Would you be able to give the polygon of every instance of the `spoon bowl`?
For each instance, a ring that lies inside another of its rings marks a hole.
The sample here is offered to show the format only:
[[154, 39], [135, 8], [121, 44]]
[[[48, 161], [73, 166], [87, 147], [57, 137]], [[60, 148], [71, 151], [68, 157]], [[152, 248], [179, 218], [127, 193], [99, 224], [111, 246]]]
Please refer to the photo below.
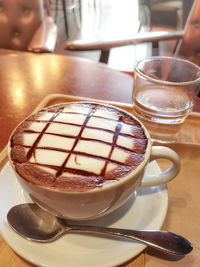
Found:
[[84, 225], [74, 224], [69, 224], [63, 219], [54, 216], [41, 208], [35, 204], [31, 203], [27, 204], [22, 204], [12, 207], [9, 211], [7, 215], [7, 219], [10, 226], [19, 234], [23, 237], [29, 240], [46, 243], [47, 242], [51, 242], [57, 239], [67, 232], [76, 231], [80, 232], [89, 233], [104, 234], [108, 236], [118, 236], [130, 239], [141, 242], [149, 246], [167, 253], [178, 255], [184, 255], [192, 251], [192, 245], [188, 240], [181, 236], [174, 233], [169, 232], [165, 231], [145, 230], [133, 230], [121, 229], [105, 227]]
[[64, 231], [64, 225], [62, 219], [54, 216], [42, 209], [35, 204], [21, 204], [11, 208], [7, 215], [8, 222], [11, 227], [18, 233], [22, 236], [28, 239], [39, 242], [50, 242], [56, 240]]

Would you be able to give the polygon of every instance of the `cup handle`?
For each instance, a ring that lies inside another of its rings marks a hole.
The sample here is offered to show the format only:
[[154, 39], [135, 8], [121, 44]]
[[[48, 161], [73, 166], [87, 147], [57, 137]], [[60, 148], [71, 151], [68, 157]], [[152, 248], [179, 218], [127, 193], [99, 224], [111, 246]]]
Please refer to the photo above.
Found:
[[142, 180], [141, 183], [141, 187], [147, 187], [160, 185], [165, 184], [171, 180], [176, 177], [180, 170], [180, 161], [179, 157], [176, 152], [171, 149], [167, 147], [161, 146], [153, 146], [149, 162], [150, 162], [157, 159], [161, 159], [161, 158], [169, 160], [171, 162], [171, 166], [166, 170], [158, 174], [149, 175], [145, 175]]

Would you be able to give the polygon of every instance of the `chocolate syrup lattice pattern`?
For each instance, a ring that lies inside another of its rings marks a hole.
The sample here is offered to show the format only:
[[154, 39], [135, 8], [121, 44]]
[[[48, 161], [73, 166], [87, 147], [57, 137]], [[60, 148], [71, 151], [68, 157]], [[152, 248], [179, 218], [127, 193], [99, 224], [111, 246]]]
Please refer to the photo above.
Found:
[[[32, 181], [36, 179], [43, 183], [59, 187], [66, 187], [65, 183], [76, 183], [80, 180], [73, 180], [78, 176], [82, 182], [85, 178], [84, 185], [87, 181], [88, 187], [98, 186], [109, 180], [115, 180], [122, 177], [139, 165], [144, 158], [147, 142], [144, 132], [139, 122], [130, 117], [126, 114], [107, 106], [91, 103], [70, 103], [47, 108], [29, 117], [16, 131], [13, 135], [12, 142], [12, 159], [16, 164], [16, 168], [23, 177]], [[25, 168], [29, 166], [30, 170], [34, 166], [44, 172], [50, 174], [50, 178], [42, 182], [45, 176], [39, 177], [33, 170], [31, 176], [36, 176], [32, 179]], [[21, 158], [15, 151], [21, 151], [22, 147], [27, 155]], [[23, 135], [23, 139], [18, 137]]]

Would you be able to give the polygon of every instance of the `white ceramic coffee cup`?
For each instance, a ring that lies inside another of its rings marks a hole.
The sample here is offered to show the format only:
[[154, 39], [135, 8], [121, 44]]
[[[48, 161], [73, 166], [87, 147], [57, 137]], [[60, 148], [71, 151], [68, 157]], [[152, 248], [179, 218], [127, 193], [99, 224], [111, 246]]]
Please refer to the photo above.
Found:
[[[32, 200], [37, 204], [51, 213], [57, 216], [73, 220], [84, 220], [97, 218], [107, 214], [115, 210], [127, 201], [131, 195], [135, 192], [136, 188], [141, 187], [147, 187], [165, 184], [176, 177], [180, 169], [180, 161], [176, 152], [169, 148], [162, 146], [152, 146], [150, 136], [148, 132], [140, 121], [146, 136], [149, 141], [147, 145], [144, 159], [138, 167], [127, 175], [120, 179], [102, 186], [82, 192], [69, 192], [38, 185], [32, 183], [25, 180], [16, 172], [15, 167], [10, 157], [10, 142], [9, 140], [8, 150], [9, 160], [17, 178], [25, 191], [29, 194]], [[170, 168], [158, 174], [148, 175], [144, 175], [145, 168], [150, 161], [163, 158], [171, 162]], [[134, 116], [128, 113], [132, 117], [137, 120]]]

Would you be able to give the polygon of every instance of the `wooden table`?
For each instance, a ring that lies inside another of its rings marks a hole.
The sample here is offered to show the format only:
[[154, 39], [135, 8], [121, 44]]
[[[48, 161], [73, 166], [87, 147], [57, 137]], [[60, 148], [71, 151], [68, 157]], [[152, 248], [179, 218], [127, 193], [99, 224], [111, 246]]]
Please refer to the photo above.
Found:
[[47, 94], [58, 93], [90, 97], [90, 98], [105, 99], [115, 101], [127, 102], [131, 103], [133, 81], [132, 77], [113, 70], [101, 65], [88, 61], [58, 55], [46, 54], [34, 55], [30, 53], [23, 53], [3, 54], [0, 54], [0, 90], [1, 94], [0, 101], [0, 110], [1, 114], [0, 121], [1, 128], [5, 130], [0, 132], [0, 149], [2, 149], [6, 144], [10, 134], [17, 124], [33, 111], [33, 110]]
[[[1, 94], [0, 101], [0, 151], [4, 148], [12, 131], [18, 123], [31, 113], [34, 109], [42, 100], [46, 96], [53, 93], [59, 93], [111, 101], [115, 101], [127, 103], [131, 103], [132, 96], [133, 78], [130, 76], [113, 70], [103, 65], [93, 63], [89, 61], [62, 56], [49, 54], [34, 55], [30, 53], [8, 53], [5, 51], [0, 51], [0, 90]], [[194, 233], [189, 230], [190, 227], [198, 231], [197, 236], [200, 236], [199, 223], [194, 221], [199, 218], [200, 210], [197, 206], [200, 202], [199, 191], [194, 189], [194, 195], [187, 191], [187, 181], [185, 177], [180, 185], [179, 177], [176, 182], [172, 183], [173, 186], [169, 186], [169, 209], [165, 224], [165, 230], [176, 231], [186, 235], [188, 239], [193, 238]], [[199, 252], [199, 245], [195, 243], [196, 247], [192, 253], [184, 258], [170, 257], [160, 254], [148, 249], [129, 262], [123, 265], [133, 267], [176, 266], [196, 266], [200, 259]], [[32, 266], [26, 262], [14, 253], [0, 236], [0, 266], [19, 267]], [[200, 151], [195, 145], [194, 152], [194, 161], [199, 159], [198, 152]], [[177, 146], [178, 151], [183, 155], [179, 146]], [[196, 187], [195, 183], [192, 188], [198, 188], [199, 181]], [[193, 208], [197, 209], [196, 212], [190, 212]], [[192, 196], [196, 201], [192, 204]], [[192, 156], [188, 153], [188, 159]], [[197, 207], [189, 206], [195, 204]], [[183, 218], [186, 213], [187, 217]], [[187, 201], [189, 197], [189, 204]]]

